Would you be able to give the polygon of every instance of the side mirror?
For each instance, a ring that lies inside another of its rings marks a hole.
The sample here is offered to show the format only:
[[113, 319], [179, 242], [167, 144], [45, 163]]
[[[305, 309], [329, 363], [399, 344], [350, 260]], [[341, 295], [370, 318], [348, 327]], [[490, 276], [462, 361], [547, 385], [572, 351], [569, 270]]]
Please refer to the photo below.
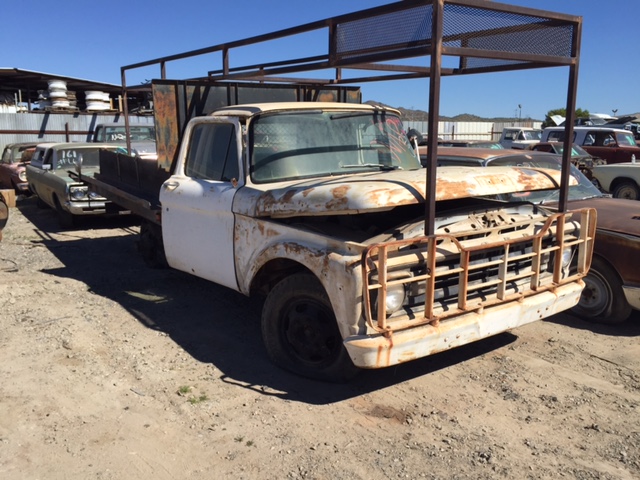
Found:
[[422, 135], [418, 130], [414, 129], [410, 129], [407, 133], [407, 136], [411, 145], [415, 148], [423, 141], [423, 137]]
[[50, 170], [52, 169], [52, 165], [50, 164], [42, 164], [42, 169], [46, 171], [46, 170]]

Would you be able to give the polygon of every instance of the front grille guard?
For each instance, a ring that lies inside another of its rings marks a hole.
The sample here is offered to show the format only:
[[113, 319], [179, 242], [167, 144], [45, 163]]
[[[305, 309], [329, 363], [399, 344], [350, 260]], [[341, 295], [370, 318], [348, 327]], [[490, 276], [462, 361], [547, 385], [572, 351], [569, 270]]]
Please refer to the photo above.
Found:
[[[590, 267], [596, 226], [596, 210], [591, 208], [553, 214], [542, 221], [541, 217], [499, 227], [487, 228], [481, 238], [464, 239], [478, 232], [466, 232], [454, 234], [439, 234], [372, 245], [363, 252], [362, 261], [364, 310], [367, 323], [373, 329], [382, 333], [389, 333], [393, 330], [412, 327], [428, 323], [435, 325], [441, 320], [553, 289], [561, 285], [576, 281], [586, 275]], [[401, 322], [397, 325], [386, 315], [386, 294], [389, 287], [399, 285], [407, 286], [417, 282], [423, 282], [425, 289], [424, 314], [422, 318], [412, 317], [410, 322]], [[455, 308], [442, 308], [435, 298], [438, 280], [450, 279], [457, 276], [458, 290]], [[468, 277], [480, 269], [497, 267], [498, 277], [471, 283]], [[575, 266], [566, 277], [562, 266], [564, 249], [573, 249], [572, 258], [576, 259]], [[499, 258], [485, 262], [471, 262], [472, 255], [497, 250], [502, 252]], [[427, 273], [399, 278], [394, 272], [413, 269], [418, 266], [424, 266]], [[528, 276], [528, 288], [514, 292], [507, 287], [512, 283], [525, 281]], [[510, 246], [522, 244], [529, 241], [530, 248], [525, 252], [510, 253]], [[575, 225], [573, 218], [579, 215], [579, 236], [574, 235], [575, 228], [566, 229], [569, 222]], [[458, 259], [455, 268], [438, 269], [440, 263], [450, 265], [452, 257]], [[530, 268], [523, 272], [521, 267], [509, 268], [516, 263], [520, 264], [524, 261], [530, 261]], [[543, 270], [547, 270], [548, 262], [542, 262], [546, 255], [552, 263], [551, 274], [543, 275]], [[491, 289], [495, 294], [479, 298], [478, 292]], [[528, 230], [535, 233], [523, 236], [522, 232]]]

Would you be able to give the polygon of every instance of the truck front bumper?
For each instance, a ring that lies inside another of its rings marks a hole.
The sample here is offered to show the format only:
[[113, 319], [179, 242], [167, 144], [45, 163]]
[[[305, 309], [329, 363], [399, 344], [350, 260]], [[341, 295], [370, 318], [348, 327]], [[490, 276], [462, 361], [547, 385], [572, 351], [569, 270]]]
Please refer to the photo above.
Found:
[[344, 340], [344, 344], [354, 364], [361, 368], [370, 369], [387, 367], [420, 358], [489, 337], [550, 316], [575, 306], [580, 298], [584, 283], [580, 280], [518, 300], [449, 318], [436, 325], [426, 324], [394, 332], [387, 336], [380, 334], [351, 336]]

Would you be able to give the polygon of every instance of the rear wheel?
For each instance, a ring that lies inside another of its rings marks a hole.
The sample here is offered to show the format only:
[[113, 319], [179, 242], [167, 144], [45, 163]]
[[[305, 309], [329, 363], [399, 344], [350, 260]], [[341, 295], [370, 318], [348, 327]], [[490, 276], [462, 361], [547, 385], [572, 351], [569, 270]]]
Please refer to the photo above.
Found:
[[352, 362], [344, 346], [328, 296], [317, 278], [310, 274], [294, 274], [280, 281], [270, 292], [264, 304], [262, 316], [262, 334], [266, 349], [272, 361], [280, 367], [303, 376], [333, 382], [344, 382], [354, 377], [359, 371]]
[[620, 198], [632, 200], [640, 200], [640, 189], [636, 183], [630, 180], [626, 180], [617, 184], [613, 190], [612, 194], [614, 198]]
[[161, 227], [158, 225], [145, 220], [141, 223], [139, 239], [137, 245], [138, 250], [142, 256], [146, 265], [152, 268], [166, 268], [168, 265], [164, 251]]
[[594, 257], [588, 275], [584, 278], [585, 286], [578, 304], [571, 311], [576, 315], [593, 322], [613, 324], [625, 321], [630, 315], [632, 310], [625, 298], [622, 287], [622, 283], [617, 273], [603, 260]]

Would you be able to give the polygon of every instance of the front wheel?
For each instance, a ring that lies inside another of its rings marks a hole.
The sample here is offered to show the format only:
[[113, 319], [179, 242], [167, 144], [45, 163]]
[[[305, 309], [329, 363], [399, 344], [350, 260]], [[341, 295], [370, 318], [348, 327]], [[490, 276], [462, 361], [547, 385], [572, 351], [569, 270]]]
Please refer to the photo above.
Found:
[[593, 322], [612, 324], [623, 322], [630, 316], [632, 310], [624, 295], [621, 282], [616, 272], [605, 262], [598, 258], [593, 258], [591, 267], [585, 279], [585, 287], [581, 295], [579, 302], [571, 311], [576, 315]]
[[58, 218], [58, 222], [61, 228], [73, 228], [76, 223], [76, 219], [74, 215], [68, 211], [63, 208], [58, 198], [54, 197], [55, 210]]
[[629, 180], [621, 182], [613, 189], [612, 194], [614, 198], [619, 198], [633, 200], [640, 200], [640, 189], [636, 183]]
[[261, 322], [263, 339], [268, 355], [274, 363], [282, 368], [303, 376], [331, 382], [344, 382], [354, 377], [359, 371], [352, 362], [344, 346], [329, 299], [323, 287], [316, 277], [310, 274], [294, 274], [282, 280], [272, 289], [264, 303]]

